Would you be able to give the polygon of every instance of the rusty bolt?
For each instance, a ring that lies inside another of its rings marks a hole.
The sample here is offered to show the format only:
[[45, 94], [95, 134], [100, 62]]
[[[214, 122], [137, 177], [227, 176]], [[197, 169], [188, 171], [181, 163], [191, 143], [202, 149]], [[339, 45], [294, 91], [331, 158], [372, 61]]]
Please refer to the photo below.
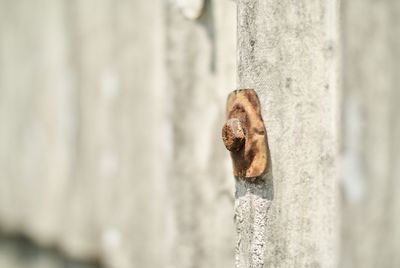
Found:
[[227, 149], [232, 152], [237, 152], [241, 150], [245, 143], [245, 134], [243, 128], [239, 119], [235, 118], [232, 118], [227, 121], [223, 127], [222, 131], [222, 135], [223, 141]]
[[263, 179], [263, 175], [267, 171], [268, 165], [268, 148], [266, 131], [261, 112], [260, 102], [255, 89], [239, 89], [230, 93], [227, 100], [226, 109], [226, 122], [222, 130], [222, 139], [231, 156], [233, 165], [233, 172], [234, 176], [253, 182], [258, 178]]

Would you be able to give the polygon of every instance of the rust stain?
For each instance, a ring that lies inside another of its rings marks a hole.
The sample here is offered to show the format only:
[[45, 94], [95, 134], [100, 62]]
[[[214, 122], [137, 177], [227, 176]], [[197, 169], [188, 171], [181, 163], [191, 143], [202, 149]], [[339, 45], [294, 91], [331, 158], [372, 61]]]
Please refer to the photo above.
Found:
[[233, 163], [234, 175], [250, 181], [254, 181], [262, 176], [266, 172], [268, 165], [268, 149], [266, 132], [260, 109], [260, 103], [256, 92], [252, 89], [241, 89], [233, 91], [228, 97], [226, 115], [227, 113], [227, 121], [224, 126], [222, 132], [223, 141], [227, 149], [231, 152], [231, 156]]

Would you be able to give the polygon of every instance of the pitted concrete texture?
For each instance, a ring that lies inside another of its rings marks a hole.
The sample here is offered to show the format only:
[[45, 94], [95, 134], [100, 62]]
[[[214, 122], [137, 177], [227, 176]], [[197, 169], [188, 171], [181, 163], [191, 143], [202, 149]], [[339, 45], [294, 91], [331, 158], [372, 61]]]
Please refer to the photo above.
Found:
[[268, 134], [271, 162], [269, 177], [264, 184], [255, 186], [238, 182], [235, 207], [238, 238], [236, 256], [236, 267], [241, 268], [266, 267], [336, 267], [338, 260], [338, 190], [337, 162], [338, 106], [338, 67], [339, 51], [338, 20], [339, 7], [337, 1], [238, 0], [238, 88], [254, 88], [260, 97], [262, 112]]

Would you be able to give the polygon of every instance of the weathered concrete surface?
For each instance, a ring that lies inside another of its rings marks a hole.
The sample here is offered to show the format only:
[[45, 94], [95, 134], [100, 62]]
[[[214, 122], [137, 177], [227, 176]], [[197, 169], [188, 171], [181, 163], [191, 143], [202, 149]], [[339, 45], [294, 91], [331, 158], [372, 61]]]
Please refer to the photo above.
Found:
[[238, 236], [236, 258], [236, 267], [336, 267], [338, 260], [338, 234], [337, 155], [338, 117], [338, 60], [340, 55], [338, 33], [338, 19], [339, 7], [337, 1], [288, 1], [238, 0], [238, 86], [242, 88], [254, 88], [259, 95], [262, 105], [262, 111], [268, 134], [272, 166], [265, 179], [265, 183], [254, 185], [237, 181], [236, 186], [236, 195], [235, 210]]
[[348, 0], [342, 4], [343, 60], [343, 115], [344, 121], [342, 149], [344, 155], [342, 186], [343, 193], [342, 214], [342, 255], [340, 267], [400, 267], [400, 199], [399, 195], [400, 183], [400, 119], [399, 114], [400, 92], [399, 88], [400, 76], [400, 2], [395, 0], [376, 1]]

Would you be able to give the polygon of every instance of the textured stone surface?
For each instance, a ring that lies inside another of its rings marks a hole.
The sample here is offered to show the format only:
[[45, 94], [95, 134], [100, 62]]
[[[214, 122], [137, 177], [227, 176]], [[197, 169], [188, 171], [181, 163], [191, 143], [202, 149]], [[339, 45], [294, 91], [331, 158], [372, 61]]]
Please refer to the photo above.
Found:
[[236, 196], [235, 209], [238, 237], [236, 255], [236, 267], [336, 267], [338, 260], [338, 206], [337, 183], [338, 79], [338, 60], [340, 56], [338, 34], [338, 1], [286, 1], [238, 0], [238, 83], [240, 88], [254, 88], [260, 97], [264, 121], [267, 129], [271, 159], [271, 168], [263, 184], [236, 183]]

